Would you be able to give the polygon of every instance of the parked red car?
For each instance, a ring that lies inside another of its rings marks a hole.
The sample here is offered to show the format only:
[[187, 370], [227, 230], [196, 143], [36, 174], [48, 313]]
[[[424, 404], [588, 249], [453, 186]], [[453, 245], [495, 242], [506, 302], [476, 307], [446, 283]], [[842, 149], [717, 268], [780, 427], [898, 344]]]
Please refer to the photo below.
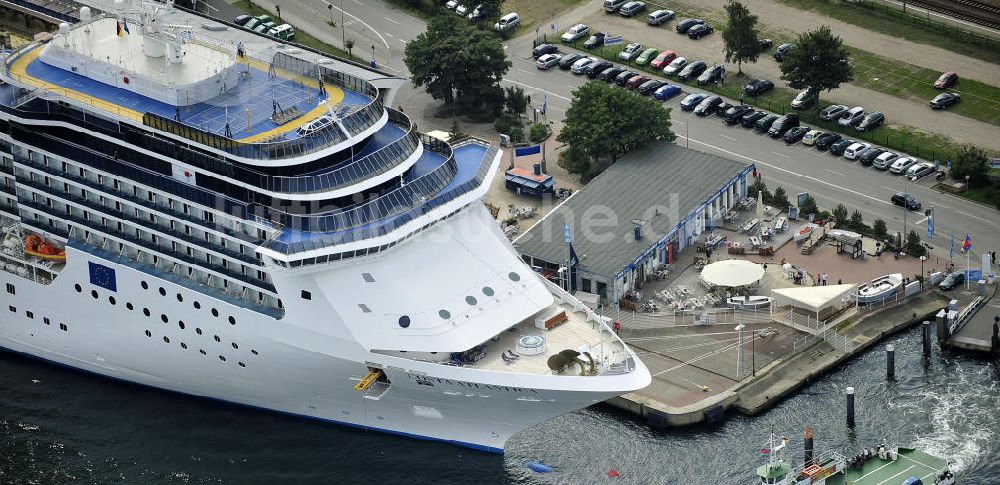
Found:
[[937, 89], [945, 89], [953, 85], [958, 80], [958, 75], [954, 72], [945, 72], [934, 82], [933, 87]]
[[638, 86], [650, 80], [650, 78], [645, 76], [640, 75], [636, 75], [630, 79], [627, 84], [628, 88], [633, 90], [638, 88]]
[[661, 52], [650, 64], [651, 67], [657, 69], [662, 69], [666, 67], [672, 61], [677, 58], [677, 54], [671, 50], [666, 50], [668, 51]]

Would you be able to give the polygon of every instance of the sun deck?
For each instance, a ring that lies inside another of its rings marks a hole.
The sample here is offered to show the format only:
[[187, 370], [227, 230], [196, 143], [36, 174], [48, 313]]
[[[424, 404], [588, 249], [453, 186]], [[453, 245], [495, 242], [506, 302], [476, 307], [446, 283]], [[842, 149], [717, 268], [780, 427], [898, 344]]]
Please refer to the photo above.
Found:
[[[229, 136], [245, 143], [299, 138], [295, 129], [327, 113], [344, 113], [372, 102], [371, 98], [355, 91], [324, 83], [322, 92], [316, 79], [306, 79], [281, 70], [271, 69], [258, 60], [241, 58], [237, 82], [212, 99], [187, 105], [176, 106], [45, 63], [39, 56], [41, 45], [24, 52], [10, 64], [10, 75], [16, 81], [29, 87], [40, 88], [101, 110], [138, 121], [148, 112], [170, 119], [178, 119], [184, 124], [221, 136]], [[286, 120], [271, 116], [279, 109], [287, 112], [294, 110], [302, 114]]]

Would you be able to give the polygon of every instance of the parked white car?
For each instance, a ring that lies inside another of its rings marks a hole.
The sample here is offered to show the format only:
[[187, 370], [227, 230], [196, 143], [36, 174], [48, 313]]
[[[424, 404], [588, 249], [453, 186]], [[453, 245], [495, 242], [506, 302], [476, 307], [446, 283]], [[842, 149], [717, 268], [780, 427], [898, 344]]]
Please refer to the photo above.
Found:
[[896, 174], [903, 174], [911, 167], [918, 163], [917, 159], [910, 157], [902, 157], [893, 162], [890, 168], [890, 172]]
[[586, 58], [582, 58], [573, 63], [571, 67], [571, 72], [574, 74], [583, 74], [589, 65], [594, 62], [598, 62], [597, 58], [588, 57]]
[[873, 162], [872, 167], [882, 170], [887, 170], [892, 163], [899, 157], [899, 154], [887, 151], [879, 155]]
[[843, 157], [850, 160], [855, 160], [862, 155], [864, 151], [868, 150], [872, 146], [867, 143], [858, 142], [849, 146], [844, 152]]
[[624, 61], [629, 61], [639, 56], [643, 50], [643, 45], [638, 43], [630, 43], [619, 53], [618, 58]]
[[672, 76], [678, 74], [688, 63], [687, 59], [683, 57], [678, 57], [673, 60], [668, 66], [663, 69], [663, 73], [668, 76]]
[[536, 67], [542, 70], [546, 70], [550, 69], [558, 64], [562, 57], [557, 54], [546, 54], [539, 57], [536, 62]]
[[572, 42], [582, 38], [588, 35], [590, 31], [588, 26], [584, 24], [577, 24], [570, 28], [560, 37], [563, 42]]

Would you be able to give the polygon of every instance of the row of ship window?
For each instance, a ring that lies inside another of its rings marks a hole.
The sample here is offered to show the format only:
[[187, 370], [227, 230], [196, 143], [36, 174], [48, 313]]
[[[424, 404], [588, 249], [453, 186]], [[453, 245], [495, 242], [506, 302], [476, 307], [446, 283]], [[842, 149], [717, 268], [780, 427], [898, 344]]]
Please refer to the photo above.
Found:
[[[6, 291], [12, 295], [16, 295], [16, 286], [10, 283], [6, 283]], [[29, 319], [34, 320], [35, 317], [33, 312], [29, 310], [25, 310], [25, 316]], [[60, 322], [58, 326], [60, 330], [64, 331], [68, 331], [68, 325], [64, 323]], [[51, 320], [47, 317], [43, 317], [42, 320], [43, 324], [49, 326], [51, 325]], [[17, 313], [17, 307], [13, 305], [9, 305], [8, 309], [12, 313]]]
[[[399, 318], [397, 322], [400, 327], [405, 328], [409, 327], [411, 323], [411, 319], [408, 315], [404, 315]], [[486, 286], [481, 289], [483, 295], [490, 297], [494, 296], [495, 292], [493, 288]], [[478, 301], [476, 297], [468, 294], [465, 298], [466, 303], [471, 306], [477, 305]], [[451, 318], [451, 313], [445, 309], [441, 309], [438, 313], [440, 318], [447, 320]], [[515, 272], [509, 272], [508, 277], [511, 281], [516, 282], [520, 281], [521, 278], [519, 274]], [[364, 311], [365, 307], [362, 308]]]

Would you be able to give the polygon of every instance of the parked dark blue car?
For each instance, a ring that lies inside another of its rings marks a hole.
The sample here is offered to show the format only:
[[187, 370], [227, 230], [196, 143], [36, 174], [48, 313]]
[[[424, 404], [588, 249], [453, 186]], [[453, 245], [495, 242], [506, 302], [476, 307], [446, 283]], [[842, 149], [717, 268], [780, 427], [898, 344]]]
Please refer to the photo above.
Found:
[[654, 93], [654, 98], [658, 100], [666, 100], [671, 98], [681, 93], [682, 91], [681, 87], [677, 85], [673, 85], [667, 84], [657, 89]]

